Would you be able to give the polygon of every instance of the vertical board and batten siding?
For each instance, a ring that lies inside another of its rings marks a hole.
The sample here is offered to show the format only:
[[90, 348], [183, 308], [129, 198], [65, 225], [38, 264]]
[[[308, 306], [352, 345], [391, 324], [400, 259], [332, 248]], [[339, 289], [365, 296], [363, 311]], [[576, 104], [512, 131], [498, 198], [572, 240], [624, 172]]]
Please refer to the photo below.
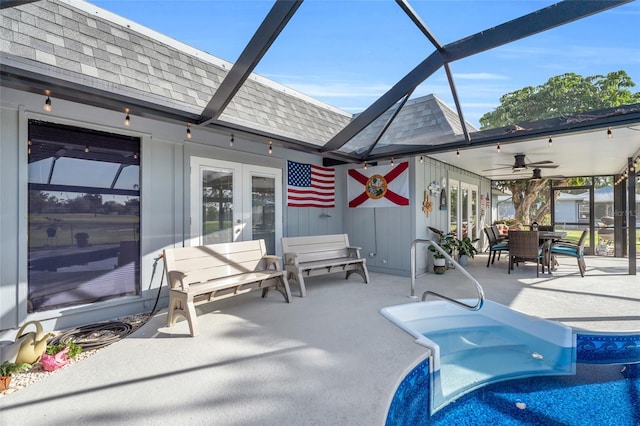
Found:
[[[370, 270], [397, 275], [408, 275], [410, 268], [410, 246], [414, 238], [415, 230], [412, 219], [412, 206], [404, 207], [368, 208], [349, 208], [345, 188], [344, 205], [344, 232], [348, 234], [351, 245], [361, 247], [361, 256], [367, 258], [367, 266]], [[342, 187], [347, 188], [347, 171], [350, 167], [342, 168], [336, 176]], [[410, 194], [414, 186], [412, 168], [410, 168]], [[415, 203], [412, 199], [411, 204]]]

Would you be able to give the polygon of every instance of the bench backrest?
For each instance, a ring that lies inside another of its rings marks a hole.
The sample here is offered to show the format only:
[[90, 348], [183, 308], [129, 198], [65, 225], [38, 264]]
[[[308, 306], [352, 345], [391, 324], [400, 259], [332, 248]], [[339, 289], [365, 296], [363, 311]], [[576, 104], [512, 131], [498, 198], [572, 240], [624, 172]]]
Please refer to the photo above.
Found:
[[[257, 240], [189, 247], [168, 248], [164, 250], [164, 263], [168, 281], [171, 288], [179, 287], [183, 284], [187, 286], [192, 284], [248, 272], [264, 270], [266, 266], [263, 257], [267, 254], [264, 240]], [[186, 275], [184, 282], [180, 280]]]
[[307, 236], [282, 238], [282, 244], [283, 254], [290, 253], [296, 253], [298, 262], [306, 262], [320, 260], [347, 257], [348, 253], [349, 242], [347, 234], [335, 234], [333, 235]]

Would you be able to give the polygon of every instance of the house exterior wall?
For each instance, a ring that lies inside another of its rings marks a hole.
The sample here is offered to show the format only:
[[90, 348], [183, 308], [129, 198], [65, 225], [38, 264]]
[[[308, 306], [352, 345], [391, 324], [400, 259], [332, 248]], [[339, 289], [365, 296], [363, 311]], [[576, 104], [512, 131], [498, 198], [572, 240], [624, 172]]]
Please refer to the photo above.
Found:
[[[53, 98], [53, 111], [49, 113], [42, 111], [44, 97], [0, 86], [0, 183], [3, 187], [0, 208], [0, 338], [14, 339], [17, 327], [26, 321], [39, 320], [47, 330], [66, 328], [152, 310], [163, 275], [162, 261], [155, 261], [165, 247], [182, 246], [190, 237], [190, 159], [194, 156], [282, 169], [283, 183], [283, 201], [282, 230], [284, 236], [317, 235], [343, 232], [342, 205], [347, 194], [338, 180], [336, 191], [337, 207], [332, 209], [286, 208], [286, 160], [317, 164], [323, 163], [321, 157], [274, 146], [273, 155], [266, 155], [266, 141], [246, 140], [236, 134], [234, 148], [229, 147], [229, 134], [204, 131], [192, 127], [192, 140], [185, 139], [185, 125], [170, 124], [132, 115], [130, 128], [123, 125], [124, 114], [69, 102]], [[141, 280], [142, 294], [65, 309], [27, 313], [28, 286], [27, 279], [27, 196], [28, 190], [27, 147], [28, 119], [34, 119], [140, 137], [142, 146], [140, 155], [141, 163]], [[163, 285], [159, 306], [166, 306], [167, 288]]]
[[[283, 236], [295, 236], [348, 233], [352, 244], [360, 247], [372, 271], [408, 276], [411, 264], [410, 250], [413, 240], [431, 238], [427, 225], [445, 229], [448, 222], [447, 211], [438, 210], [438, 198], [432, 197], [433, 209], [428, 218], [422, 210], [424, 192], [430, 183], [450, 173], [464, 174], [465, 172], [427, 158], [423, 165], [415, 158], [410, 159], [410, 206], [387, 208], [348, 208], [347, 191], [347, 170], [354, 165], [336, 166], [336, 208], [328, 209], [286, 207], [286, 160], [322, 164], [320, 156], [274, 147], [273, 156], [266, 155], [266, 142], [242, 139], [236, 135], [233, 149], [229, 147], [229, 134], [206, 131], [192, 127], [192, 139], [185, 139], [185, 125], [162, 122], [132, 115], [130, 128], [123, 125], [123, 114], [56, 99], [51, 113], [42, 112], [43, 96], [0, 87], [0, 183], [2, 190], [0, 201], [0, 339], [14, 339], [17, 327], [28, 320], [40, 320], [46, 330], [62, 329], [151, 310], [160, 287], [163, 273], [161, 261], [156, 263], [157, 256], [167, 247], [182, 246], [190, 237], [190, 157], [202, 157], [282, 169], [283, 183]], [[30, 118], [139, 137], [141, 141], [141, 296], [131, 296], [64, 309], [27, 313], [27, 191], [27, 123]], [[417, 271], [426, 271], [428, 261], [427, 246], [417, 246]], [[469, 182], [478, 184], [481, 192], [485, 191], [482, 180], [469, 174]], [[166, 306], [167, 285], [161, 289], [160, 306]]]

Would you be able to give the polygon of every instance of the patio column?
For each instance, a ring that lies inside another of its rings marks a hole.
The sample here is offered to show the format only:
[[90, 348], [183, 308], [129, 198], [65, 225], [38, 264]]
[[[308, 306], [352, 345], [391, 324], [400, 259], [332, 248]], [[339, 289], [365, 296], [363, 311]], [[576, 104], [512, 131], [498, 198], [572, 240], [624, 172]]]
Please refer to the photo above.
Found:
[[629, 157], [628, 160], [627, 175], [628, 173], [628, 195], [627, 208], [628, 242], [629, 268], [629, 275], [636, 275], [636, 250], [637, 230], [636, 225], [637, 221], [636, 200], [636, 174], [634, 158]]

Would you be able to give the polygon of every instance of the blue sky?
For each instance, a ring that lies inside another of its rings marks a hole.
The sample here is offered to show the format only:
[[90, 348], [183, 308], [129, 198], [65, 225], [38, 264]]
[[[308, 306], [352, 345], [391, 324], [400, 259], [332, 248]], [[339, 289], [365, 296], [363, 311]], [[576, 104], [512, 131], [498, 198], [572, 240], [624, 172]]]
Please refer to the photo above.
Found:
[[[434, 48], [393, 0], [306, 0], [301, 6], [256, 69], [257, 73], [342, 109], [354, 113], [362, 111], [431, 53]], [[543, 84], [552, 76], [572, 72], [585, 76], [625, 70], [638, 85], [632, 91], [640, 91], [640, 38], [637, 24], [640, 20], [640, 1], [631, 3], [451, 64], [456, 86], [466, 120], [477, 126], [479, 117], [499, 105], [500, 96], [523, 87]], [[225, 60], [234, 62], [274, 3], [266, 0], [201, 0], [197, 1], [149, 0], [120, 1], [116, 0], [95, 0], [91, 3]], [[550, 5], [552, 1], [514, 1], [408, 0], [442, 45], [449, 43]], [[444, 71], [440, 70], [419, 86], [412, 98], [434, 93], [453, 107], [452, 98]]]

